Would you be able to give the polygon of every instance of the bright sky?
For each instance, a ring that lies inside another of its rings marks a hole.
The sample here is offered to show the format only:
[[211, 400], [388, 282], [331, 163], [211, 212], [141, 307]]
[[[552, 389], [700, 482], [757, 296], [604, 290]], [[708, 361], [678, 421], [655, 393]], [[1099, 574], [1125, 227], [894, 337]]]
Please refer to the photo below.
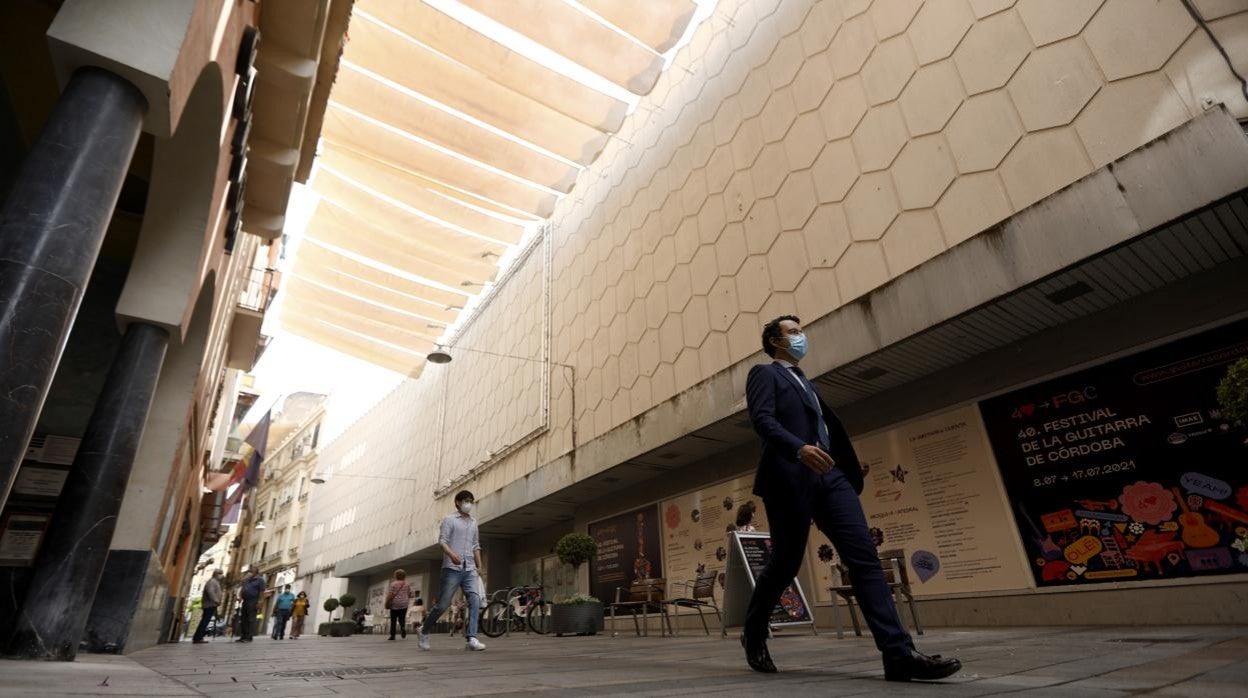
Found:
[[[274, 338], [253, 372], [260, 398], [244, 422], [253, 423], [282, 396], [301, 391], [323, 393], [330, 396], [322, 431], [324, 444], [334, 439], [403, 380], [399, 374], [327, 348], [281, 329], [282, 296], [279, 292], [277, 300], [266, 316], [264, 334]], [[453, 0], [425, 0], [431, 5], [519, 52], [593, 88], [629, 102], [631, 111], [637, 105], [637, 98], [615, 85]], [[282, 269], [288, 271], [297, 253], [302, 236], [319, 200], [311, 188], [296, 184], [290, 203], [286, 230], [288, 245]], [[684, 36], [666, 55], [669, 65], [676, 52], [689, 41], [695, 28], [713, 13], [717, 0], [696, 0], [698, 9]], [[506, 268], [525, 245], [524, 240], [498, 261], [501, 268]], [[483, 293], [468, 299], [460, 318], [466, 318], [482, 297]], [[564, 0], [586, 12], [593, 14], [573, 0]], [[443, 337], [453, 334], [453, 325]]]

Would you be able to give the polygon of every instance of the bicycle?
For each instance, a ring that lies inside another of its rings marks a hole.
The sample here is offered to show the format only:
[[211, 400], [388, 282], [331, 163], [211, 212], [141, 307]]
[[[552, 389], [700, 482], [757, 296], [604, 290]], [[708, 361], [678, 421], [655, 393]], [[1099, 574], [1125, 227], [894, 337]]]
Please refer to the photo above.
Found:
[[488, 637], [495, 638], [512, 631], [520, 632], [530, 630], [539, 634], [547, 634], [550, 630], [551, 605], [543, 598], [541, 585], [512, 587], [499, 590], [492, 594], [490, 603], [481, 612], [479, 627]]

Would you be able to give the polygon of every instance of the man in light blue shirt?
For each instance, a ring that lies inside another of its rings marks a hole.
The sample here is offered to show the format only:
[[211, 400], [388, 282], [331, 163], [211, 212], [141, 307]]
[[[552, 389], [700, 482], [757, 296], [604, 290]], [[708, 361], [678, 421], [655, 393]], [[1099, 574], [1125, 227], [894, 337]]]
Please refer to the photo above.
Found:
[[457, 513], [443, 518], [440, 529], [439, 542], [444, 554], [438, 603], [429, 613], [422, 626], [418, 639], [420, 650], [431, 650], [429, 629], [433, 627], [439, 617], [450, 605], [456, 589], [460, 589], [468, 601], [469, 609], [466, 633], [466, 651], [483, 651], [487, 647], [476, 638], [481, 603], [478, 570], [482, 567], [481, 552], [477, 522], [470, 515], [475, 502], [473, 494], [466, 490], [458, 493], [455, 498]]
[[277, 598], [275, 604], [275, 614], [276, 618], [273, 632], [271, 637], [275, 640], [280, 640], [285, 639], [285, 633], [288, 622], [292, 614], [295, 597], [291, 590], [291, 585], [288, 584], [284, 586], [283, 592]]

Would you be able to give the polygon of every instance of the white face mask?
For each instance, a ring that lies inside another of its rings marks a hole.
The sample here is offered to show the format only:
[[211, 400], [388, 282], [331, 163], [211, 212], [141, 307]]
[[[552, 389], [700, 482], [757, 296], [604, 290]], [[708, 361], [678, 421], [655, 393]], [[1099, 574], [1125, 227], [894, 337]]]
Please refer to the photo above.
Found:
[[461, 512], [464, 514], [470, 514], [474, 506], [473, 502], [466, 501], [461, 503], [459, 507]]

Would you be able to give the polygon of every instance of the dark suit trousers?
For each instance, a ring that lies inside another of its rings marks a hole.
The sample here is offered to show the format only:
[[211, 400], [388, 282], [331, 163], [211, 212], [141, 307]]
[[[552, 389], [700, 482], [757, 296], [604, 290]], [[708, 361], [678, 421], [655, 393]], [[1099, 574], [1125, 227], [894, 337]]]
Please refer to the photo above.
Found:
[[855, 595], [878, 648], [887, 657], [903, 655], [914, 647], [912, 640], [902, 624], [880, 562], [877, 550], [871, 539], [858, 495], [838, 469], [818, 478], [813, 487], [795, 495], [797, 500], [773, 495], [763, 498], [773, 546], [771, 559], [758, 580], [748, 608], [744, 631], [753, 637], [765, 637], [771, 613], [782, 593], [798, 573], [806, 548], [811, 520], [830, 539], [848, 570]]

